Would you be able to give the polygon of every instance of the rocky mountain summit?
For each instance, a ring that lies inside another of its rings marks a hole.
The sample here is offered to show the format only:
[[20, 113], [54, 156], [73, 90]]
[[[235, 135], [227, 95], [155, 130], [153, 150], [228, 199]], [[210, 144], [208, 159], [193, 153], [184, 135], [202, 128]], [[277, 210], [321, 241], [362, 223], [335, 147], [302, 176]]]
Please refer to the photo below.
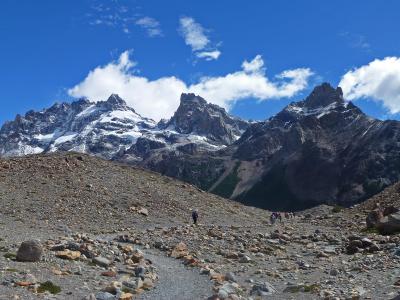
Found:
[[281, 210], [291, 210], [302, 209], [323, 203], [350, 206], [364, 200], [380, 191], [385, 187], [400, 180], [400, 160], [398, 154], [400, 150], [400, 122], [391, 120], [381, 121], [367, 116], [354, 104], [345, 100], [341, 89], [325, 83], [316, 87], [306, 99], [291, 103], [276, 115], [265, 121], [250, 123], [231, 116], [222, 108], [208, 103], [202, 98], [193, 94], [182, 94], [180, 105], [171, 119], [157, 123], [138, 114], [116, 95], [112, 95], [107, 101], [94, 103], [84, 100], [56, 105], [40, 112], [28, 112], [24, 117], [18, 116], [14, 121], [6, 123], [0, 130], [0, 157], [60, 151], [76, 151], [126, 163], [133, 164], [194, 184], [204, 190], [257, 207]]
[[[2, 230], [0, 236], [0, 294], [2, 299], [73, 299], [84, 300], [178, 299], [183, 300], [202, 299], [393, 299], [399, 294], [400, 240], [398, 235], [385, 236], [366, 229], [365, 217], [370, 210], [360, 207], [340, 210], [330, 206], [322, 206], [299, 213], [293, 218], [283, 217], [281, 222], [270, 223], [270, 212], [234, 202], [200, 190], [196, 187], [156, 173], [82, 154], [70, 153], [54, 153], [0, 160], [0, 214]], [[199, 225], [191, 225], [191, 212], [195, 207], [199, 213]]]
[[[148, 167], [165, 174], [186, 180], [217, 194], [259, 207], [280, 210], [302, 209], [324, 203], [348, 206], [362, 201], [400, 179], [399, 159], [397, 154], [400, 150], [400, 121], [381, 121], [367, 116], [351, 102], [345, 102], [340, 88], [334, 88], [327, 84], [323, 84], [314, 89], [312, 93], [303, 101], [291, 103], [275, 116], [265, 121], [252, 124], [248, 128], [236, 142], [221, 150], [212, 154], [199, 154], [195, 156], [173, 156], [164, 161], [147, 163]], [[181, 168], [176, 171], [177, 165]]]
[[227, 145], [231, 144], [238, 139], [247, 128], [249, 124], [245, 121], [231, 116], [222, 108], [216, 105], [208, 103], [202, 98], [193, 94], [182, 94], [181, 99], [181, 104], [173, 116], [165, 126], [166, 128], [171, 127], [181, 134], [189, 134], [194, 132], [202, 136], [205, 136], [208, 140]]
[[14, 121], [5, 123], [0, 130], [0, 156], [6, 157], [60, 151], [72, 151], [86, 153], [109, 159], [129, 161], [140, 161], [152, 150], [162, 148], [173, 151], [178, 147], [186, 147], [190, 149], [190, 145], [212, 151], [233, 143], [247, 127], [249, 123], [228, 115], [225, 110], [215, 105], [209, 104], [202, 98], [191, 94], [182, 94], [180, 106], [174, 116], [167, 122], [162, 121], [158, 124], [152, 120], [141, 116], [132, 108], [127, 106], [126, 102], [117, 95], [111, 95], [106, 101], [94, 103], [84, 99], [71, 103], [56, 104], [50, 108], [39, 112], [30, 111], [23, 117], [18, 115]]

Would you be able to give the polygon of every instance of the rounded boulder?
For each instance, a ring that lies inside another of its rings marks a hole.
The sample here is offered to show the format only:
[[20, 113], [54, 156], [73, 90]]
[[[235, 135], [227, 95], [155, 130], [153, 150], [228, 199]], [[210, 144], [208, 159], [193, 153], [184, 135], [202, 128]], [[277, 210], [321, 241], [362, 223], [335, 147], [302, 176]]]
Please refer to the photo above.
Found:
[[36, 240], [28, 240], [30, 241], [26, 241], [22, 242], [17, 252], [17, 253], [16, 257], [17, 261], [28, 262], [35, 262], [39, 261], [41, 257], [43, 252], [43, 248], [40, 242]]

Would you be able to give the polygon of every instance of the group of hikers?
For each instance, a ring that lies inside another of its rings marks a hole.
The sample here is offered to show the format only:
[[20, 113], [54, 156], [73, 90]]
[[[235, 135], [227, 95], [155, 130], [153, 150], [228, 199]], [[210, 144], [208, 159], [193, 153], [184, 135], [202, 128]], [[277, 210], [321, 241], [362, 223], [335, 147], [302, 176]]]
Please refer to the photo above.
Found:
[[281, 223], [283, 222], [282, 218], [282, 214], [284, 215], [285, 219], [291, 219], [295, 217], [295, 213], [291, 212], [283, 212], [285, 213], [277, 212], [272, 212], [270, 216], [270, 221], [271, 225], [274, 225], [277, 220]]
[[[286, 219], [291, 219], [295, 218], [295, 213], [291, 212], [283, 212], [285, 213], [277, 212], [272, 212], [270, 216], [270, 219], [271, 225], [274, 225], [277, 220], [281, 223], [283, 223], [282, 216], [283, 214], [285, 218]], [[197, 209], [193, 209], [195, 210], [192, 210], [192, 216], [193, 224], [196, 225], [197, 225], [197, 223], [199, 216]]]

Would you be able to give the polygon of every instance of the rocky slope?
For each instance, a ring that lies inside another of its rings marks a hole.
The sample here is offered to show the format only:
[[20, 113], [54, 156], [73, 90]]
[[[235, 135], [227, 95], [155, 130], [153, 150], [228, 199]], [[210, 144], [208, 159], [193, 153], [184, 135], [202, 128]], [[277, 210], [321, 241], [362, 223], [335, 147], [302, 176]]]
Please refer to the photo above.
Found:
[[[391, 299], [398, 295], [400, 258], [396, 254], [400, 241], [397, 235], [387, 237], [361, 231], [362, 224], [348, 216], [354, 212], [347, 209], [334, 213], [331, 207], [323, 207], [299, 214], [294, 218], [270, 225], [268, 211], [242, 205], [202, 191], [191, 185], [155, 173], [81, 154], [70, 153], [39, 155], [0, 160], [0, 216], [1, 220], [0, 249], [1, 299], [131, 299], [133, 294], [137, 299], [177, 299], [176, 291], [180, 291], [178, 299], [203, 299], [209, 296], [216, 299]], [[15, 256], [21, 242], [38, 238], [43, 247], [41, 258], [38, 262], [16, 261]], [[190, 214], [193, 207], [198, 209], [200, 217], [198, 226], [190, 226]], [[347, 249], [351, 241], [358, 241], [360, 248], [356, 253], [348, 254]]]

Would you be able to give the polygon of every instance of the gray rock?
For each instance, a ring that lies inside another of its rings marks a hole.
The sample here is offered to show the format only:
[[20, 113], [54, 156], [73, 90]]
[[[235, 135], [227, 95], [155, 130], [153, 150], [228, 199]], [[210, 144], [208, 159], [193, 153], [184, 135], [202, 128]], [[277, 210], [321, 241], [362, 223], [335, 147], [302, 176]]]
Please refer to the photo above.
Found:
[[229, 272], [225, 274], [225, 279], [228, 281], [237, 282], [237, 279], [234, 273], [233, 272]]
[[107, 267], [111, 265], [112, 262], [108, 259], [104, 257], [99, 256], [94, 258], [93, 259], [92, 261], [96, 264], [103, 267]]
[[261, 283], [257, 283], [252, 286], [252, 289], [250, 293], [251, 295], [260, 296], [267, 296], [276, 293], [276, 289], [269, 283], [268, 282], [265, 282]]
[[18, 250], [16, 258], [18, 261], [31, 262], [35, 262], [39, 261], [42, 255], [43, 251], [43, 250], [42, 246], [40, 242], [36, 240], [32, 240], [28, 241], [22, 242]]
[[96, 300], [116, 300], [116, 298], [113, 294], [106, 292], [100, 292], [96, 294]]
[[137, 289], [142, 287], [143, 286], [143, 282], [140, 278], [136, 278], [128, 281], [123, 281], [122, 284], [123, 288], [125, 288], [130, 291], [135, 291]]
[[376, 226], [381, 233], [386, 234], [392, 234], [398, 232], [400, 232], [400, 211], [396, 213], [392, 214], [382, 218]]

